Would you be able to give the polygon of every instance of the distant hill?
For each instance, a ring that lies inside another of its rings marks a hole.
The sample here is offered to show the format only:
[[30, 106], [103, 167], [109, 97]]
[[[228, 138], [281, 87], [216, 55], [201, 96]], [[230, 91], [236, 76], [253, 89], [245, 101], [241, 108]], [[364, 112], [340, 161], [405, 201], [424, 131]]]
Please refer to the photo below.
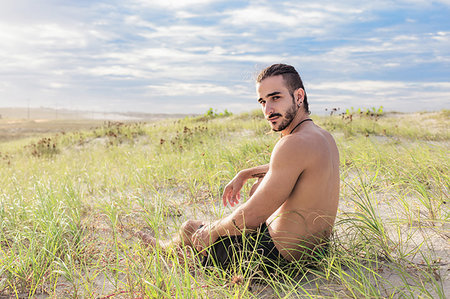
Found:
[[153, 113], [127, 112], [109, 112], [87, 111], [79, 110], [57, 109], [43, 107], [37, 108], [30, 108], [15, 107], [11, 108], [0, 108], [0, 116], [4, 119], [19, 119], [42, 120], [54, 120], [59, 119], [63, 120], [67, 119], [78, 120], [105, 120], [124, 121], [126, 120], [143, 121], [170, 118], [182, 118], [188, 116], [196, 116], [192, 114], [175, 114]]

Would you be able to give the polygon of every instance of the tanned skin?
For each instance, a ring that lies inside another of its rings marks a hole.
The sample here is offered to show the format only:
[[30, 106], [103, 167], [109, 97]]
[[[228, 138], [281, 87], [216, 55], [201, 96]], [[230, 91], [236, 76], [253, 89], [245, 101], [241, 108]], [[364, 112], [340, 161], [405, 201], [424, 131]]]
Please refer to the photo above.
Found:
[[303, 123], [291, 133], [298, 123], [309, 117], [303, 106], [304, 90], [300, 88], [290, 94], [282, 75], [265, 78], [257, 86], [258, 99], [265, 117], [274, 131], [281, 132], [282, 137], [274, 147], [269, 164], [240, 171], [225, 188], [222, 198], [224, 205], [230, 204], [232, 207], [240, 201], [240, 191], [247, 180], [254, 178], [258, 179], [251, 189], [250, 198], [239, 206], [228, 216], [210, 223], [198, 220], [191, 220], [184, 223], [179, 235], [169, 243], [160, 242], [141, 232], [140, 237], [146, 242], [152, 245], [165, 247], [181, 243], [193, 247], [206, 256], [207, 248], [220, 236], [243, 234], [242, 231], [252, 231], [265, 222], [276, 247], [286, 260], [295, 260], [301, 257], [306, 248], [312, 248], [321, 243], [329, 237], [335, 220], [339, 197], [339, 153], [333, 137], [310, 120]]

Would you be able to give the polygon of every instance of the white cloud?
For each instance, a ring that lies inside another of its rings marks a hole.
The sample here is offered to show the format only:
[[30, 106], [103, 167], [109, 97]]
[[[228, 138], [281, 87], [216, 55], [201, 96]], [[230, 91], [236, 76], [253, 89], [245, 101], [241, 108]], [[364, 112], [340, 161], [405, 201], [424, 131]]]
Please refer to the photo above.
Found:
[[195, 83], [175, 82], [173, 83], [168, 83], [160, 85], [148, 85], [147, 87], [149, 90], [149, 94], [155, 95], [174, 96], [180, 96], [193, 94], [200, 95], [236, 95], [243, 96], [241, 95], [249, 96], [248, 87], [240, 85], [230, 86], [222, 86], [214, 84], [208, 83]]
[[130, 78], [135, 77], [139, 78], [143, 78], [147, 75], [142, 71], [141, 70], [128, 67], [126, 67], [115, 65], [111, 65], [113, 66], [102, 66], [85, 69], [85, 73], [87, 74], [91, 74], [95, 76], [120, 76]]
[[82, 48], [87, 45], [87, 41], [86, 34], [81, 31], [81, 30], [66, 28], [58, 24], [37, 24], [30, 26], [20, 26], [2, 23], [0, 23], [0, 40], [2, 43], [2, 47], [12, 50], [31, 50], [35, 47], [51, 48], [52, 50], [59, 49], [67, 49]]
[[450, 82], [416, 82], [394, 81], [354, 80], [356, 81], [332, 81], [317, 83], [310, 83], [307, 88], [313, 92], [318, 91], [332, 93], [340, 93], [344, 92], [350, 95], [358, 94], [361, 95], [373, 95], [374, 97], [378, 96], [395, 95], [396, 98], [408, 98], [417, 93], [426, 93], [428, 92], [436, 96], [441, 96], [446, 95], [449, 100], [450, 98]]
[[0, 80], [0, 91], [7, 91], [5, 90], [9, 87], [9, 83], [7, 82], [1, 82]]
[[310, 83], [308, 86], [308, 97], [314, 113], [323, 113], [326, 107], [327, 109], [336, 107], [349, 108], [352, 106], [356, 108], [363, 108], [384, 106], [388, 110], [404, 111], [431, 110], [439, 110], [445, 108], [449, 109], [450, 93], [450, 82], [424, 82], [384, 81], [361, 80], [357, 81], [332, 81], [317, 83]]
[[67, 85], [63, 83], [57, 82], [51, 82], [48, 87], [52, 89], [58, 89], [67, 87]]
[[402, 88], [406, 88], [407, 84], [403, 82], [383, 81], [379, 81], [364, 80], [360, 81], [332, 81], [314, 84], [315, 83], [310, 83], [309, 86], [310, 89], [326, 90], [334, 90], [338, 89], [341, 90], [345, 90], [355, 92], [366, 92], [371, 93], [376, 92], [381, 89], [386, 90], [384, 89], [389, 89], [396, 88], [394, 89]]
[[[253, 6], [249, 6], [243, 9], [235, 10], [230, 10], [225, 14], [229, 17], [223, 20], [223, 24], [229, 24], [237, 26], [256, 26], [260, 27], [265, 28], [275, 25], [290, 26], [295, 26], [299, 24], [301, 20], [296, 18], [294, 15], [284, 15], [271, 8], [272, 7], [255, 5]], [[249, 28], [250, 30], [253, 28]]]
[[431, 38], [438, 41], [443, 42], [450, 42], [450, 32], [446, 32], [440, 31], [432, 35]]
[[141, 36], [149, 40], [160, 38], [168, 39], [167, 42], [172, 41], [177, 45], [187, 42], [194, 45], [197, 40], [211, 39], [215, 40], [219, 42], [221, 38], [230, 37], [235, 35], [225, 31], [215, 26], [186, 25], [180, 25], [159, 26], [153, 31], [147, 32], [143, 32], [137, 33]]
[[170, 9], [180, 9], [189, 7], [189, 8], [197, 6], [203, 7], [206, 5], [208, 5], [216, 2], [220, 2], [220, 0], [185, 0], [179, 1], [181, 0], [166, 0], [162, 1], [154, 0], [133, 0], [135, 1], [131, 1], [141, 6], [146, 7], [156, 7]]
[[139, 15], [128, 15], [124, 17], [124, 20], [125, 24], [129, 25], [136, 26], [146, 27], [152, 29], [157, 29], [157, 26], [150, 22], [142, 19]]

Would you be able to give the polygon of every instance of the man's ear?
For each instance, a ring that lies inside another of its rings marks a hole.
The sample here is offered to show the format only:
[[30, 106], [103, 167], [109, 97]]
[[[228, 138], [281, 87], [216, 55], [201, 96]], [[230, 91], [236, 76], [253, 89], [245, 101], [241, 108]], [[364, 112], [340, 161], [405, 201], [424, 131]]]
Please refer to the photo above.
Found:
[[295, 100], [297, 104], [299, 104], [303, 103], [304, 98], [305, 94], [305, 91], [301, 88], [297, 88], [299, 89], [295, 90], [294, 94], [295, 96]]

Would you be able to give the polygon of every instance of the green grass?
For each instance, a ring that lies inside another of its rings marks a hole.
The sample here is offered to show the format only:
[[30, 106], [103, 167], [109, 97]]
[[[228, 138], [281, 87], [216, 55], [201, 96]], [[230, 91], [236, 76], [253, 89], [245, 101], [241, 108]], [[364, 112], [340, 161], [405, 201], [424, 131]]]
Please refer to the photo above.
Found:
[[[350, 120], [339, 116], [313, 117], [316, 123], [331, 131], [337, 140], [341, 158], [341, 201], [330, 251], [319, 253], [312, 263], [297, 262], [289, 269], [280, 269], [272, 276], [261, 276], [255, 266], [257, 259], [227, 273], [217, 269], [203, 269], [187, 248], [181, 257], [174, 253], [150, 252], [133, 236], [133, 232], [145, 228], [154, 231], [156, 238], [168, 238], [188, 218], [215, 219], [229, 213], [231, 209], [221, 207], [220, 195], [224, 186], [240, 169], [269, 162], [271, 151], [279, 136], [271, 132], [263, 118], [255, 112], [231, 116], [170, 120], [153, 123], [111, 123], [89, 130], [39, 135], [0, 143], [0, 294], [15, 297], [32, 297], [40, 294], [52, 297], [116, 297], [258, 298], [287, 297], [310, 298], [363, 297], [367, 298], [400, 297], [446, 298], [444, 292], [448, 287], [449, 216], [449, 119], [448, 110], [436, 113], [385, 115], [376, 118], [355, 116]], [[243, 187], [248, 193], [252, 182]]]

